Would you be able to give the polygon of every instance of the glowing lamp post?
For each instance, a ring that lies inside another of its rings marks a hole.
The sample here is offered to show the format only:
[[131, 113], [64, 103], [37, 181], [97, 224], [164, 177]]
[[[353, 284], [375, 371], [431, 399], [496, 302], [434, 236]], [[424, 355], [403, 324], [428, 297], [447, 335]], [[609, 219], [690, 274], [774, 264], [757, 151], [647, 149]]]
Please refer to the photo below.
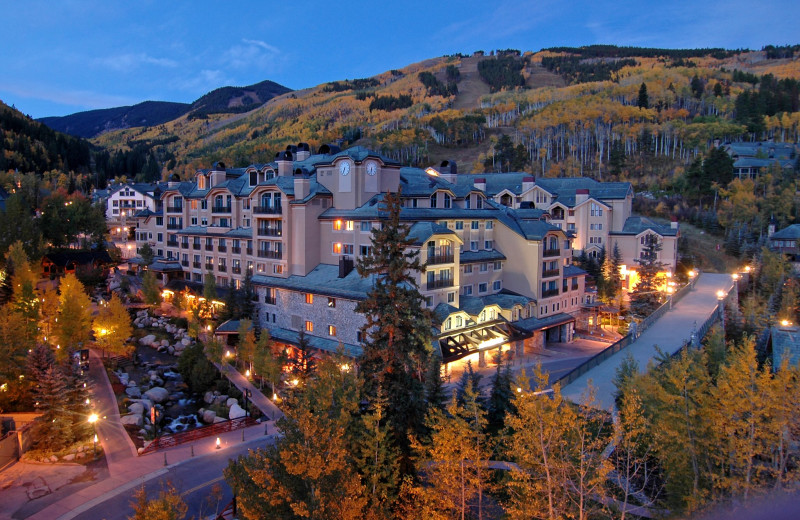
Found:
[[216, 447], [214, 448], [218, 450], [221, 449], [221, 439], [218, 437], [216, 439], [215, 445]]
[[97, 453], [96, 452], [96, 447], [98, 439], [96, 432], [96, 423], [98, 420], [98, 415], [95, 413], [91, 413], [88, 418], [88, 421], [92, 426], [95, 431], [93, 439], [93, 458], [97, 459], [96, 458]]

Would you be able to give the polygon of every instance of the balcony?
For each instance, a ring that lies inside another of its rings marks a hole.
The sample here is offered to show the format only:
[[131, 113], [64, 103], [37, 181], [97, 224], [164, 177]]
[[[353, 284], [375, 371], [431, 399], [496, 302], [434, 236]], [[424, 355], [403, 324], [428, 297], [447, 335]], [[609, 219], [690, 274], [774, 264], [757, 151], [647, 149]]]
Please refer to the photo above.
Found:
[[192, 265], [192, 267], [196, 269], [200, 269], [201, 267], [201, 263], [199, 262], [193, 262]]
[[454, 279], [451, 278], [447, 279], [440, 279], [427, 282], [426, 287], [428, 291], [437, 289], [453, 287], [454, 285]]
[[198, 243], [193, 243], [192, 249], [193, 248], [195, 250], [199, 250], [201, 249], [201, 245]]
[[218, 271], [221, 272], [226, 272], [227, 270], [227, 269], [226, 265], [223, 264], [218, 266]]
[[182, 213], [183, 209], [183, 208], [182, 204], [178, 206], [167, 206], [166, 208], [166, 212], [169, 213]]
[[211, 207], [212, 213], [231, 213], [232, 208], [231, 204], [226, 206], [213, 206]]
[[218, 252], [223, 252], [221, 253], [227, 252], [227, 247], [225, 246], [218, 246]]
[[184, 267], [188, 267], [189, 265], [189, 264], [188, 260], [183, 260], [182, 259], [181, 264]]
[[264, 303], [272, 305], [276, 305], [277, 304], [276, 299], [277, 298], [273, 297], [265, 296], [264, 301]]
[[232, 266], [231, 272], [234, 274], [241, 274], [241, 267], [238, 267], [234, 266], [233, 268]]
[[210, 252], [213, 251], [213, 245], [211, 244], [206, 244], [205, 246], [205, 250]]
[[253, 249], [252, 247], [248, 247], [247, 249], [246, 247], [246, 255], [253, 255]]
[[178, 230], [182, 229], [182, 223], [168, 223], [167, 226], [166, 226], [168, 230]]
[[558, 268], [555, 269], [543, 270], [542, 275], [543, 278], [548, 278], [558, 276], [560, 272]]
[[282, 259], [282, 251], [262, 250], [258, 250], [258, 258], [278, 259]]
[[545, 249], [542, 256], [545, 257], [554, 257], [559, 256], [561, 255], [560, 250], [561, 249]]
[[541, 296], [542, 298], [546, 298], [554, 296], [556, 296], [559, 294], [559, 290], [556, 288], [554, 289], [549, 289], [545, 291], [543, 291]]
[[234, 254], [241, 254], [241, 247], [232, 247], [231, 252]]
[[454, 262], [454, 254], [445, 254], [443, 255], [429, 255], [428, 257], [427, 264], [429, 265], [446, 264]]
[[573, 291], [578, 290], [579, 286], [578, 283], [573, 283], [571, 286], [571, 290]]
[[177, 240], [168, 240], [166, 243], [167, 247], [171, 247], [178, 248], [179, 246], [179, 244]]
[[212, 264], [214, 263], [207, 263], [205, 264], [205, 268], [208, 272], [209, 271], [213, 270], [214, 265]]
[[257, 235], [259, 236], [282, 237], [282, 229], [280, 228], [265, 227], [261, 227], [257, 229]]
[[181, 242], [180, 247], [183, 249], [189, 249], [189, 243], [187, 242]]
[[254, 214], [282, 214], [282, 206], [255, 206], [252, 210]]

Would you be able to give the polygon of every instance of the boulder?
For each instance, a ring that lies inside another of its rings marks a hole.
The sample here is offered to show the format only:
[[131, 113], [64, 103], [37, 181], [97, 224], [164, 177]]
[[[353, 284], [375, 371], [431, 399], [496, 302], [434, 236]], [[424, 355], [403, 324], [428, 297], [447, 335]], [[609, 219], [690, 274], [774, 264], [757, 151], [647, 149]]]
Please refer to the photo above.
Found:
[[236, 403], [230, 408], [229, 413], [229, 419], [235, 419], [240, 418], [245, 416], [246, 414], [245, 410]]
[[186, 346], [190, 346], [192, 342], [190, 338], [186, 337], [185, 337], [180, 340], [181, 344], [186, 347]]
[[68, 454], [63, 457], [64, 462], [65, 461], [71, 461], [75, 460], [76, 456], [75, 454]]
[[143, 423], [143, 419], [142, 415], [126, 415], [120, 418], [123, 425], [133, 425], [139, 427], [141, 427]]
[[58, 457], [55, 456], [55, 455], [51, 455], [48, 460], [51, 462], [56, 462], [58, 461]]
[[169, 346], [167, 347], [167, 351], [170, 355], [174, 355], [175, 353], [175, 347], [173, 346]]
[[238, 400], [236, 398], [232, 398], [227, 399], [226, 404], [227, 407], [230, 407], [235, 404], [238, 404]]
[[137, 415], [141, 415], [143, 414], [145, 409], [143, 404], [140, 402], [134, 402], [128, 406], [128, 409], [131, 414]]
[[228, 397], [227, 395], [219, 395], [215, 397], [214, 402], [215, 405], [221, 405], [226, 404]]
[[216, 414], [217, 413], [212, 410], [205, 410], [202, 415], [203, 422], [209, 424], [211, 424], [215, 422]]
[[156, 403], [161, 403], [166, 401], [169, 397], [169, 392], [165, 388], [161, 387], [153, 387], [145, 392], [144, 396]]
[[137, 386], [129, 386], [125, 391], [126, 394], [130, 397], [135, 398], [139, 398], [142, 396], [141, 391]]
[[156, 336], [151, 334], [152, 335], [150, 335], [145, 336], [138, 341], [142, 345], [149, 345], [153, 343], [156, 339]]
[[215, 416], [214, 423], [217, 424], [215, 423], [225, 422], [226, 420], [225, 418], [217, 416], [216, 418]]
[[160, 343], [161, 346], [165, 347], [169, 346], [169, 341], [165, 339], [162, 339]]
[[207, 391], [204, 395], [203, 401], [207, 404], [212, 404], [214, 401], [214, 395], [211, 391]]

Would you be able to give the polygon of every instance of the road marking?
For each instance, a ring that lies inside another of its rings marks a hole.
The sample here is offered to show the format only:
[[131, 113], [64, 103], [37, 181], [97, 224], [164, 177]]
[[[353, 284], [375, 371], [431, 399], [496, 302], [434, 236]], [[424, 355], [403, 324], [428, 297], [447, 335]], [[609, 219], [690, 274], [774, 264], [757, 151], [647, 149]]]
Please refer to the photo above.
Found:
[[220, 481], [224, 479], [224, 476], [219, 476], [219, 477], [198, 485], [192, 488], [181, 493], [181, 496], [186, 496], [205, 487]]

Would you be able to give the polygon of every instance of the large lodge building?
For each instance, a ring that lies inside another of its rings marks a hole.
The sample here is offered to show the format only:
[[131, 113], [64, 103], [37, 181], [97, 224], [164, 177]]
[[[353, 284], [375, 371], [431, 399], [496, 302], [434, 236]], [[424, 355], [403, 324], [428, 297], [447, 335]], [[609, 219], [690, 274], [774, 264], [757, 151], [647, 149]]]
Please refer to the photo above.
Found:
[[446, 363], [468, 357], [485, 364], [487, 352], [511, 350], [518, 354], [551, 341], [571, 341], [577, 322], [595, 309], [594, 293], [585, 289], [585, 272], [572, 264], [573, 256], [583, 251], [594, 257], [603, 246], [610, 252], [616, 242], [628, 267], [634, 267], [649, 234], [656, 234], [662, 246], [660, 260], [674, 269], [677, 252], [677, 225], [664, 226], [631, 214], [633, 193], [629, 183], [601, 183], [588, 178], [536, 179], [525, 173], [460, 174], [451, 162], [427, 169], [407, 167], [360, 146], [343, 150], [326, 144], [315, 154], [303, 143], [278, 153], [273, 162], [232, 169], [218, 163], [212, 169], [198, 171], [193, 181], [160, 183], [154, 191], [155, 207], [135, 214], [137, 249], [149, 242], [158, 257], [150, 269], [160, 273], [165, 283], [202, 282], [206, 273], [212, 272], [219, 286], [240, 287], [248, 270], [258, 293], [258, 326], [269, 330], [273, 339], [288, 346], [297, 345], [301, 331], [318, 352], [333, 352], [341, 345], [353, 357], [361, 351], [360, 327], [365, 319], [353, 310], [369, 291], [373, 280], [361, 278], [354, 268], [355, 259], [371, 252], [371, 230], [385, 218], [381, 203], [385, 193], [400, 191], [403, 204], [401, 220], [409, 225], [413, 244], [426, 268], [416, 281], [434, 320], [434, 346]]

